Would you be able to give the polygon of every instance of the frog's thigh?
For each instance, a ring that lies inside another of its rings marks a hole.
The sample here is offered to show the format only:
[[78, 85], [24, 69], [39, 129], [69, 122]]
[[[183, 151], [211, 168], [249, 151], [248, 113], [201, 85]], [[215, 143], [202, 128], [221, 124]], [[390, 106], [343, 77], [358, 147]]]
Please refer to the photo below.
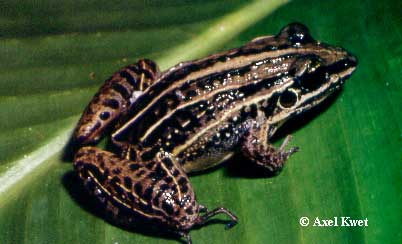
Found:
[[152, 61], [144, 59], [123, 68], [112, 75], [103, 85], [92, 99], [83, 113], [81, 118], [73, 135], [73, 139], [80, 144], [84, 144], [95, 143], [103, 136], [105, 129], [112, 125], [133, 106], [139, 95], [159, 77], [159, 69], [156, 64]]
[[[232, 227], [239, 219], [226, 208], [219, 207], [211, 211], [197, 203], [191, 184], [188, 177], [180, 166], [174, 162], [170, 154], [161, 152], [153, 160], [146, 162], [123, 159], [112, 153], [93, 147], [83, 147], [75, 154], [74, 167], [88, 190], [93, 195], [111, 212], [114, 219], [120, 223], [130, 226], [138, 215], [169, 227], [168, 229], [187, 238], [187, 242], [191, 243], [189, 232], [195, 225], [202, 226], [211, 218], [218, 214], [226, 214], [232, 220], [228, 227]], [[200, 211], [205, 213], [201, 216]]]
[[[154, 193], [159, 185], [154, 185], [155, 188], [151, 188], [147, 191], [146, 189], [152, 186], [150, 177], [148, 177], [152, 170], [146, 167], [144, 162], [140, 161], [132, 161], [118, 157], [116, 154], [94, 147], [83, 147], [75, 154], [74, 163], [74, 168], [83, 182], [89, 193], [95, 197], [111, 213], [114, 220], [122, 224], [130, 224], [133, 220], [135, 214], [140, 215], [148, 211], [144, 208], [150, 204]], [[146, 205], [137, 206], [139, 200]]]
[[287, 159], [294, 153], [298, 151], [298, 147], [293, 147], [288, 150], [284, 149], [291, 140], [290, 134], [286, 137], [280, 148], [275, 148], [268, 140], [268, 132], [269, 124], [265, 123], [265, 124], [257, 128], [254, 127], [249, 130], [244, 139], [241, 146], [241, 153], [248, 159], [252, 162], [267, 169], [272, 172], [276, 172], [280, 171], [283, 167]]

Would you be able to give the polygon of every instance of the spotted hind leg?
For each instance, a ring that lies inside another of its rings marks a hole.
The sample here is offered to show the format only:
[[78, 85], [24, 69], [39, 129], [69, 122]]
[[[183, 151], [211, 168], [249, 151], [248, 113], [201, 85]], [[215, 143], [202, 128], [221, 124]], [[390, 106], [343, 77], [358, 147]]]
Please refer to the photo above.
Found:
[[112, 75], [102, 86], [90, 102], [84, 111], [73, 135], [73, 140], [81, 144], [88, 144], [95, 143], [100, 140], [104, 133], [106, 128], [115, 125], [123, 115], [127, 113], [134, 104], [139, 95], [159, 77], [159, 70], [156, 64], [152, 60], [142, 59], [136, 63], [126, 66]]
[[218, 214], [227, 214], [231, 220], [230, 227], [237, 223], [237, 217], [228, 210], [222, 207], [209, 211], [197, 202], [193, 188], [189, 179], [184, 170], [171, 154], [164, 152], [158, 152], [152, 159], [144, 160], [139, 157], [135, 160], [124, 159], [113, 153], [94, 147], [81, 147], [75, 155], [74, 162], [74, 168], [90, 194], [96, 198], [100, 207], [108, 213], [112, 221], [130, 228], [142, 223], [151, 226], [161, 227], [160, 231], [166, 231], [186, 238], [187, 244], [191, 244], [190, 232], [195, 226], [204, 226], [209, 219]]

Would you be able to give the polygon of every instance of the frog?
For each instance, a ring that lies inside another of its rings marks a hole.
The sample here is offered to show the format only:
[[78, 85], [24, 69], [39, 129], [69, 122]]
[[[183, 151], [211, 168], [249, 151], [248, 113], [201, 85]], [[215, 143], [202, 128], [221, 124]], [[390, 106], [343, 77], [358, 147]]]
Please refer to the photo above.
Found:
[[[230, 219], [229, 227], [238, 223], [238, 217], [226, 208], [218, 207], [210, 211], [206, 206], [198, 203], [188, 175], [210, 169], [239, 154], [247, 159], [244, 167], [255, 165], [269, 172], [280, 172], [291, 155], [298, 151], [298, 147], [287, 148], [292, 136], [288, 134], [278, 149], [270, 141], [285, 122], [294, 117], [316, 107], [341, 88], [357, 67], [357, 58], [345, 49], [315, 40], [306, 26], [299, 23], [291, 23], [280, 30], [278, 34], [256, 38], [240, 47], [210, 55], [204, 58], [182, 62], [162, 72], [153, 60], [142, 59], [119, 70], [106, 80], [84, 111], [71, 138], [79, 148], [74, 157], [74, 168], [88, 190], [116, 220], [128, 225], [139, 220], [165, 231], [185, 238], [188, 244], [192, 243], [190, 232], [193, 228], [204, 225], [212, 217], [218, 214], [226, 214]], [[113, 151], [102, 150], [95, 145], [109, 133]]]

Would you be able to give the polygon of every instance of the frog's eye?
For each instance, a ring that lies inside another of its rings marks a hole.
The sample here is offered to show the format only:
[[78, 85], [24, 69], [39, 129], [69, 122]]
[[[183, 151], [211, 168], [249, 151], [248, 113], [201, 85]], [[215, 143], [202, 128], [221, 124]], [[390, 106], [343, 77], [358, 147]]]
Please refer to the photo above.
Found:
[[298, 23], [292, 23], [282, 29], [279, 35], [279, 36], [283, 38], [287, 38], [288, 40], [292, 45], [299, 46], [303, 44], [310, 43], [314, 42], [314, 40], [310, 34], [308, 29], [305, 25]]
[[283, 107], [284, 108], [289, 108], [295, 105], [298, 99], [297, 93], [293, 90], [289, 90], [289, 89], [285, 91], [284, 91], [281, 95], [279, 99], [279, 105]]

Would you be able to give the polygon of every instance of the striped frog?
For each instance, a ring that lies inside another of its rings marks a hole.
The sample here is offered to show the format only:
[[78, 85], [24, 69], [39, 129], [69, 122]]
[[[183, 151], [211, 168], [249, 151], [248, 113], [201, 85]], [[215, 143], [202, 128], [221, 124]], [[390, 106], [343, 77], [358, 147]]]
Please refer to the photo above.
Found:
[[[197, 202], [187, 174], [207, 169], [219, 164], [235, 154], [242, 154], [251, 163], [273, 172], [279, 171], [290, 156], [297, 151], [297, 147], [286, 149], [291, 137], [287, 136], [281, 146], [277, 149], [268, 141], [286, 120], [318, 105], [341, 86], [354, 70], [357, 64], [356, 58], [343, 49], [314, 40], [305, 25], [294, 23], [283, 28], [278, 35], [259, 37], [241, 47], [196, 60], [181, 63], [161, 73], [153, 61], [144, 59], [121, 69], [105, 82], [84, 111], [72, 139], [81, 147], [76, 154], [74, 161], [75, 168], [89, 190], [117, 221], [130, 225], [138, 219], [185, 237], [191, 243], [189, 232], [195, 226], [201, 226], [211, 217], [220, 213], [228, 215], [234, 224], [238, 218], [226, 208], [220, 207], [211, 211]], [[92, 146], [110, 131], [114, 152], [109, 152]]]

